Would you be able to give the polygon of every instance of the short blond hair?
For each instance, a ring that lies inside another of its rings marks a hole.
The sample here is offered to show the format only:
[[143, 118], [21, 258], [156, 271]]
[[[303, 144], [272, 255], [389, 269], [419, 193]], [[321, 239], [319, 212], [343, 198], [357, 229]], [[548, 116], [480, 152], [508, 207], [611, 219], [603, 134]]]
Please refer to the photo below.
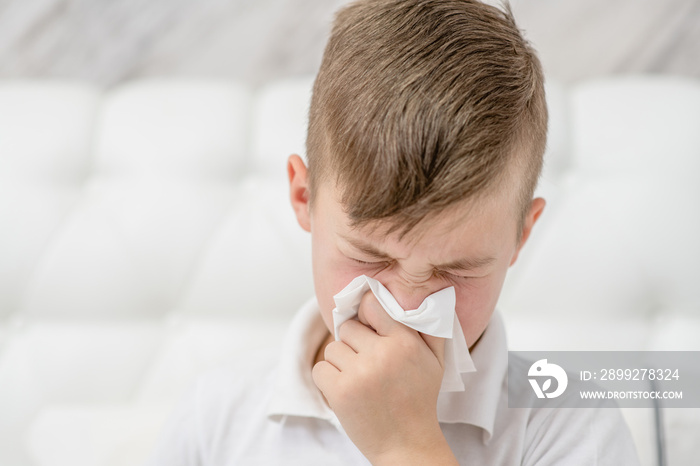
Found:
[[519, 235], [541, 171], [547, 131], [547, 114], [542, 67], [532, 47], [523, 37], [507, 4], [501, 9], [471, 0], [360, 0], [338, 11], [313, 89], [307, 138], [307, 148], [312, 206], [319, 181], [333, 179], [341, 191], [341, 202], [355, 227], [375, 220], [388, 220], [402, 235], [413, 229], [425, 217], [462, 201], [505, 188], [511, 173], [517, 173], [517, 194], [520, 208]]

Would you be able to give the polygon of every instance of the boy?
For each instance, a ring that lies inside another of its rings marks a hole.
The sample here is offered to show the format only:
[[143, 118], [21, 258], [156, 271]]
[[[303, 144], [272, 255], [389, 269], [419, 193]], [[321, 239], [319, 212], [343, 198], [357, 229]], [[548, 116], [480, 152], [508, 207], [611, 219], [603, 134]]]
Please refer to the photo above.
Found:
[[[534, 52], [520, 34], [510, 12], [468, 0], [365, 0], [350, 5], [339, 12], [314, 86], [307, 139], [308, 169], [300, 157], [293, 154], [288, 163], [291, 203], [300, 226], [311, 234], [316, 298], [302, 308], [290, 327], [279, 366], [259, 373], [214, 373], [200, 381], [191, 408], [184, 407], [159, 453], [162, 465], [334, 464], [500, 464], [637, 464], [634, 446], [619, 412], [613, 409], [508, 409], [506, 394], [506, 341], [501, 317], [494, 310], [508, 267], [514, 263], [546, 203], [533, 195], [545, 150], [547, 115], [541, 66]], [[404, 309], [416, 309], [428, 295], [454, 286], [455, 310], [477, 372], [462, 374], [464, 391], [440, 392], [445, 366], [445, 340], [420, 333], [390, 318], [371, 291], [362, 296], [357, 320], [347, 320], [334, 335], [333, 297], [360, 274], [379, 280]]]

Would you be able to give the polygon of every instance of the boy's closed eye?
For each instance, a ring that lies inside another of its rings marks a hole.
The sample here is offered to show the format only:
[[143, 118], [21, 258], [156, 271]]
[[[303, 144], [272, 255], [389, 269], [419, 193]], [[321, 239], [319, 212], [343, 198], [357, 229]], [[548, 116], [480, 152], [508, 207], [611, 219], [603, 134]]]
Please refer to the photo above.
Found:
[[[435, 270], [433, 273], [434, 276], [440, 278], [456, 280], [465, 280], [477, 278], [481, 278], [479, 276], [471, 275], [464, 275], [464, 274], [454, 270]], [[374, 269], [384, 269], [392, 265], [392, 261], [386, 260], [381, 260], [375, 261], [359, 259], [351, 256], [346, 256], [359, 265]]]
[[366, 260], [358, 259], [354, 257], [350, 256], [346, 256], [359, 267], [370, 270], [373, 273], [377, 273], [387, 268], [392, 265], [392, 261], [388, 260]]
[[389, 261], [382, 260], [380, 261], [368, 261], [359, 259], [352, 257], [350, 257], [350, 259], [359, 264], [370, 266], [385, 266], [389, 264]]

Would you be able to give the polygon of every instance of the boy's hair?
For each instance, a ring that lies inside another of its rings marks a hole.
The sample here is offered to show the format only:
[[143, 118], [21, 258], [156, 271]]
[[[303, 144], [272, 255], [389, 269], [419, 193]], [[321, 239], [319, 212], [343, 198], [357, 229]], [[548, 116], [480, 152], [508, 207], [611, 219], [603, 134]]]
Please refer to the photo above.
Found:
[[373, 220], [387, 220], [402, 236], [414, 228], [422, 219], [462, 200], [484, 196], [498, 189], [513, 189], [518, 196], [520, 212], [517, 242], [541, 171], [547, 128], [547, 115], [542, 67], [535, 53], [517, 27], [508, 5], [503, 10], [472, 0], [359, 0], [338, 12], [313, 89], [307, 138], [311, 204], [321, 180], [334, 180], [340, 189], [341, 202], [355, 227]]

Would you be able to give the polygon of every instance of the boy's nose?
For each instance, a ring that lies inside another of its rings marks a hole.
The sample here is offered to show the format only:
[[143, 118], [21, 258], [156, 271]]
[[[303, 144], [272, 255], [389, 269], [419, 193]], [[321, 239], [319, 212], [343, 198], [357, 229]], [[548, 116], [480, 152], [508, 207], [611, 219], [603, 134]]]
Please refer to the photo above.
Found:
[[405, 310], [412, 310], [418, 308], [427, 296], [445, 287], [444, 283], [439, 283], [433, 276], [423, 280], [410, 280], [403, 277], [396, 277], [387, 283], [383, 283], [399, 304]]

